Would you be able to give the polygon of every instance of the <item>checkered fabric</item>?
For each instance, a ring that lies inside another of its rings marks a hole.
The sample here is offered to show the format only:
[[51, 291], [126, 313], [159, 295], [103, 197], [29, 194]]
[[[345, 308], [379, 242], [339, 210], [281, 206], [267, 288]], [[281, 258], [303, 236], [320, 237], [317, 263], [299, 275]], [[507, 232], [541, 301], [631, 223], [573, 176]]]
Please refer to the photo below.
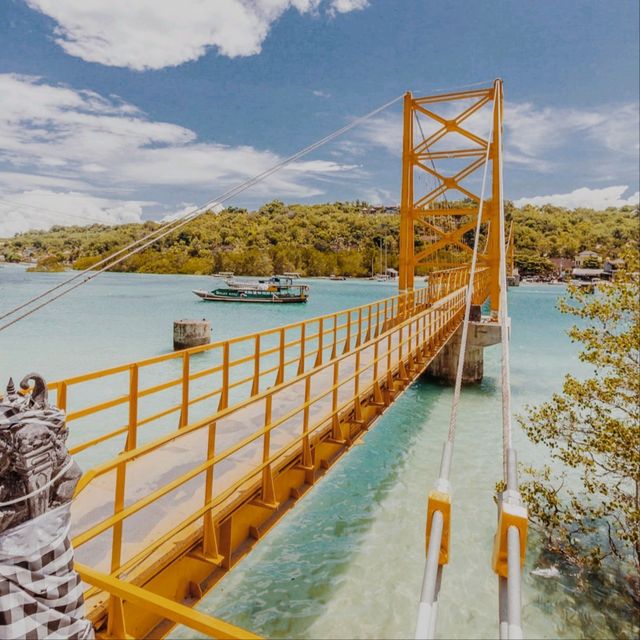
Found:
[[0, 536], [0, 639], [7, 640], [73, 639], [80, 640], [95, 638], [91, 623], [84, 619], [83, 585], [78, 575], [73, 569], [73, 550], [69, 541], [70, 515], [70, 504], [65, 504], [8, 530]]

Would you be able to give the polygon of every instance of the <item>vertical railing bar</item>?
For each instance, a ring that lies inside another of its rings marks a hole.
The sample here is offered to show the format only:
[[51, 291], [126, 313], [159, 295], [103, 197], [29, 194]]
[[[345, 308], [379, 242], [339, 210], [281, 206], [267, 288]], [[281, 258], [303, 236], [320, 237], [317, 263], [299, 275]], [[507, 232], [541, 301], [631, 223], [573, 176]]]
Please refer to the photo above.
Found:
[[60, 385], [58, 389], [56, 400], [56, 404], [59, 409], [66, 412], [67, 406], [67, 384], [64, 380]]
[[[203, 550], [205, 555], [216, 561], [219, 560], [218, 551], [218, 547], [214, 525], [212, 510], [208, 509], [203, 516]], [[213, 500], [214, 482], [215, 474], [214, 469], [215, 465], [212, 465], [206, 469], [205, 478], [204, 505], [208, 504]], [[207, 461], [212, 460], [215, 456], [216, 422], [209, 424], [207, 443]]]
[[300, 329], [300, 356], [298, 368], [297, 373], [298, 376], [304, 374], [305, 366], [306, 342], [306, 323], [302, 322]]
[[346, 333], [344, 346], [343, 353], [348, 353], [351, 349], [351, 332], [352, 318], [352, 314], [351, 310], [347, 310], [346, 326]]
[[285, 331], [283, 327], [279, 331], [280, 340], [279, 341], [279, 363], [275, 383], [277, 385], [282, 383], [284, 379], [285, 355]]
[[129, 383], [129, 400], [128, 423], [128, 429], [127, 438], [125, 446], [125, 450], [131, 450], [137, 447], [138, 406], [139, 378], [139, 370], [138, 365], [134, 363], [130, 366]]
[[330, 359], [334, 360], [336, 356], [337, 342], [337, 335], [338, 317], [338, 313], [333, 315], [333, 339], [331, 355]]
[[318, 347], [316, 359], [315, 364], [315, 368], [321, 365], [323, 360], [324, 338], [324, 318], [320, 317], [318, 321]]
[[260, 333], [255, 334], [254, 351], [254, 374], [251, 395], [255, 395], [259, 393], [260, 383], [260, 378], [261, 342]]
[[229, 396], [229, 343], [227, 340], [222, 346], [223, 353], [222, 372], [222, 387], [218, 409], [219, 411], [227, 408]]
[[183, 362], [182, 371], [182, 394], [180, 420], [180, 427], [184, 427], [188, 424], [189, 412], [189, 400], [190, 382], [189, 378], [190, 360], [190, 355], [188, 350], [184, 350], [182, 358]]
[[335, 440], [343, 440], [339, 427], [338, 408], [338, 395], [339, 389], [338, 385], [339, 381], [339, 366], [340, 360], [335, 360], [333, 367], [332, 414], [332, 435]]

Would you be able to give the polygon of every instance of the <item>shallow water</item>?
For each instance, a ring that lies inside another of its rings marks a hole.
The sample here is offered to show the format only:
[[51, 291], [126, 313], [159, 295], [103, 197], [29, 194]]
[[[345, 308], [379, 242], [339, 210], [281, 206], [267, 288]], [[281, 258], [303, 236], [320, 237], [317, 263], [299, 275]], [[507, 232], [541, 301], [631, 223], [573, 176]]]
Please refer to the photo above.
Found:
[[[451, 389], [420, 380], [412, 384], [366, 436], [362, 445], [354, 447], [198, 607], [203, 610], [268, 637], [337, 638], [412, 638], [424, 559], [424, 526], [426, 494], [434, 482], [449, 418]], [[0, 375], [20, 377], [30, 369], [55, 378], [164, 352], [171, 346], [172, 320], [184, 317], [205, 317], [211, 320], [215, 339], [222, 339], [372, 301], [395, 293], [395, 285], [364, 281], [313, 281], [309, 304], [261, 307], [207, 304], [197, 300], [190, 289], [209, 287], [210, 277], [107, 274], [7, 332], [0, 333]], [[481, 385], [463, 390], [452, 473], [453, 499], [451, 559], [444, 576], [438, 625], [439, 638], [495, 638], [497, 626], [497, 583], [490, 567], [491, 544], [496, 522], [493, 488], [501, 474], [499, 346], [485, 350], [485, 377]], [[512, 319], [512, 385], [514, 413], [521, 413], [525, 405], [541, 402], [560, 387], [565, 373], [587, 373], [565, 331], [572, 321], [554, 308], [562, 287], [526, 286], [510, 290], [510, 312]], [[631, 634], [623, 609], [599, 611], [597, 598], [590, 604], [575, 591], [569, 578], [544, 579], [530, 574], [538, 555], [530, 547], [523, 588], [523, 620], [526, 638], [606, 637]], [[61, 279], [64, 274], [28, 274], [18, 267], [0, 268], [0, 311]], [[514, 438], [521, 462], [541, 464], [540, 455], [517, 428]], [[173, 637], [196, 637], [190, 630], [177, 629]]]

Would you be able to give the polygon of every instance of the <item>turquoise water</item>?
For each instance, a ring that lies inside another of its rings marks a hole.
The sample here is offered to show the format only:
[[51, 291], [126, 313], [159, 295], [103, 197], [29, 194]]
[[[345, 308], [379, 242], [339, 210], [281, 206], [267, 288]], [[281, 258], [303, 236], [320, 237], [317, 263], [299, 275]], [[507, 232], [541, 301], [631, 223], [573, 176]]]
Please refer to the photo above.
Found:
[[[269, 637], [336, 638], [400, 638], [413, 636], [424, 557], [424, 522], [427, 491], [433, 484], [448, 423], [452, 390], [419, 380], [385, 413], [359, 446], [354, 447], [198, 607], [202, 610]], [[31, 369], [53, 378], [166, 352], [171, 346], [172, 320], [184, 317], [207, 317], [217, 340], [376, 300], [394, 294], [395, 286], [385, 283], [312, 281], [311, 300], [307, 305], [256, 307], [201, 303], [190, 290], [210, 286], [210, 277], [107, 274], [7, 332], [0, 333], [0, 375], [19, 378]], [[501, 473], [500, 450], [499, 346], [486, 349], [484, 382], [463, 392], [452, 473], [454, 495], [451, 558], [442, 583], [438, 637], [465, 638], [496, 637], [497, 623], [496, 579], [490, 568], [490, 553], [496, 518], [493, 488]], [[561, 287], [523, 286], [509, 291], [512, 322], [512, 388], [515, 413], [543, 400], [560, 388], [565, 372], [587, 373], [565, 332], [572, 322], [554, 309]], [[523, 611], [525, 634], [530, 638], [631, 636], [629, 611], [604, 612], [573, 589], [570, 575], [548, 580], [530, 574], [540, 558], [530, 549], [524, 578]], [[0, 309], [5, 309], [65, 276], [60, 274], [30, 274], [9, 265], [0, 270]], [[514, 440], [522, 462], [541, 464], [540, 455], [517, 429]], [[177, 629], [174, 637], [196, 637], [189, 630]], [[594, 590], [594, 602], [603, 595]]]
[[[221, 340], [371, 302], [398, 293], [394, 284], [370, 281], [343, 281], [313, 280], [312, 294], [307, 304], [255, 306], [249, 305], [204, 303], [192, 293], [192, 289], [210, 289], [221, 285], [221, 281], [207, 276], [185, 276], [106, 273], [0, 334], [0, 378], [10, 374], [17, 378], [31, 371], [38, 371], [50, 380], [164, 353], [172, 349], [173, 321], [182, 318], [205, 318], [211, 321], [213, 340]], [[23, 267], [4, 265], [0, 270], [0, 314], [69, 277], [68, 273], [27, 273]]]

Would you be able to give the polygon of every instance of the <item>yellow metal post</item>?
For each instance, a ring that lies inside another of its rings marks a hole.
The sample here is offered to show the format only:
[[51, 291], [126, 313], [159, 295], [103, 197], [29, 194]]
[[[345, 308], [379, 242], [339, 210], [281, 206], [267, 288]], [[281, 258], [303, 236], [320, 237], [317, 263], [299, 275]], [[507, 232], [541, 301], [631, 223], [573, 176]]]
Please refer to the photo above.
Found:
[[183, 357], [182, 387], [181, 392], [182, 398], [181, 402], [180, 427], [183, 427], [187, 425], [189, 420], [189, 401], [190, 379], [190, 360], [188, 351], [184, 351]]
[[414, 244], [413, 231], [413, 124], [412, 116], [413, 112], [412, 93], [408, 91], [404, 97], [403, 136], [402, 177], [400, 212], [400, 228], [399, 287], [400, 291], [412, 290], [414, 285], [413, 244]]
[[501, 232], [504, 222], [501, 216], [501, 209], [500, 205], [503, 196], [500, 171], [501, 155], [501, 133], [502, 120], [501, 115], [503, 94], [502, 89], [502, 81], [497, 79], [494, 84], [493, 134], [491, 144], [490, 156], [492, 165], [492, 197], [487, 210], [489, 214], [489, 231], [487, 247], [487, 261], [490, 268], [490, 281], [489, 285], [491, 314], [494, 319], [498, 317], [500, 302], [500, 238], [505, 236]]

